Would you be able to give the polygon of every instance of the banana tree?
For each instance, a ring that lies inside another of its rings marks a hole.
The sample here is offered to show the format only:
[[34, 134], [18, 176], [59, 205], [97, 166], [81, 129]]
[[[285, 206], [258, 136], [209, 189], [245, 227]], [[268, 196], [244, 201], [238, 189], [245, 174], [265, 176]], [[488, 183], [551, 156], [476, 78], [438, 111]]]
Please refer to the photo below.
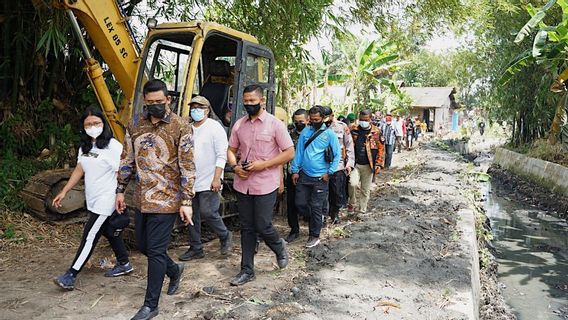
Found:
[[[556, 112], [550, 129], [548, 133], [548, 140], [550, 144], [556, 144], [561, 135], [564, 146], [568, 150], [568, 128], [566, 116], [568, 107], [566, 89], [564, 82], [568, 77], [568, 68], [564, 72], [560, 72], [567, 67], [566, 59], [568, 58], [566, 48], [568, 48], [568, 0], [550, 0], [541, 8], [535, 8], [531, 4], [527, 5], [527, 10], [531, 17], [529, 21], [525, 24], [517, 34], [515, 39], [515, 43], [520, 43], [529, 36], [536, 32], [533, 41], [532, 47], [521, 54], [511, 61], [502, 74], [500, 81], [503, 85], [509, 82], [514, 75], [533, 63], [539, 64], [549, 71], [557, 80], [550, 90], [561, 95], [556, 106]], [[551, 10], [556, 6], [561, 8], [562, 14], [561, 22], [554, 26], [547, 25], [544, 21], [545, 17], [550, 14]]]
[[[362, 41], [353, 35], [346, 35], [345, 38], [338, 42], [336, 47], [341, 54], [341, 59], [333, 63], [339, 67], [327, 74], [325, 78], [327, 84], [340, 84], [345, 86], [345, 92], [346, 96], [354, 95], [356, 103], [355, 109], [359, 110], [369, 106], [372, 92], [380, 94], [384, 89], [396, 92], [399, 90], [390, 79], [391, 74], [403, 62], [397, 61], [399, 57], [396, 46], [393, 42], [381, 40], [366, 41], [361, 45]], [[349, 106], [349, 112], [353, 111], [352, 106]]]

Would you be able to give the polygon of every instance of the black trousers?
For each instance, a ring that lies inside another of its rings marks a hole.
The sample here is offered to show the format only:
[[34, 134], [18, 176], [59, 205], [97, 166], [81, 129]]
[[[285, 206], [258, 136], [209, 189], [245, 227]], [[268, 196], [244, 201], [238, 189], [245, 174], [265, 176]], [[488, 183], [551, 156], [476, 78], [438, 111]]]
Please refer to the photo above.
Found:
[[301, 213], [310, 217], [309, 226], [309, 236], [314, 237], [319, 237], [322, 226], [322, 216], [325, 204], [328, 199], [328, 183], [319, 177], [312, 177], [308, 176], [301, 171], [296, 188], [296, 206]]
[[346, 186], [347, 176], [344, 170], [341, 170], [336, 172], [330, 176], [329, 185], [329, 216], [333, 219], [337, 217], [340, 209], [347, 204]]
[[194, 250], [202, 250], [201, 233], [201, 225], [202, 219], [210, 227], [221, 240], [225, 240], [228, 235], [228, 231], [219, 213], [220, 201], [220, 197], [218, 192], [208, 191], [201, 192], [197, 192], [192, 202], [193, 212], [193, 226], [189, 225], [188, 227], [189, 231], [189, 245]]
[[287, 209], [287, 218], [289, 227], [291, 228], [290, 233], [299, 233], [299, 222], [298, 211], [296, 207], [296, 186], [292, 182], [291, 174], [287, 174], [286, 185]]
[[254, 259], [257, 234], [263, 239], [267, 246], [280, 258], [284, 249], [282, 240], [272, 224], [273, 212], [277, 196], [277, 190], [265, 195], [250, 195], [237, 192], [237, 204], [241, 226], [241, 245], [242, 249], [241, 266], [241, 271], [254, 274]]
[[178, 216], [177, 214], [162, 214], [142, 213], [136, 209], [135, 222], [135, 232], [138, 249], [148, 258], [147, 281], [147, 285], [144, 305], [153, 309], [158, 306], [161, 291], [164, 279], [166, 274], [170, 278], [176, 276], [179, 270], [177, 266], [172, 259], [168, 256], [167, 251], [171, 238], [173, 227]]
[[117, 236], [108, 228], [108, 222], [110, 217], [93, 213], [89, 211], [89, 217], [87, 222], [84, 227], [81, 243], [71, 266], [70, 271], [75, 275], [79, 273], [92, 254], [97, 243], [102, 235], [103, 235], [107, 238], [116, 257], [118, 263], [123, 264], [129, 262], [128, 253], [121, 234]]

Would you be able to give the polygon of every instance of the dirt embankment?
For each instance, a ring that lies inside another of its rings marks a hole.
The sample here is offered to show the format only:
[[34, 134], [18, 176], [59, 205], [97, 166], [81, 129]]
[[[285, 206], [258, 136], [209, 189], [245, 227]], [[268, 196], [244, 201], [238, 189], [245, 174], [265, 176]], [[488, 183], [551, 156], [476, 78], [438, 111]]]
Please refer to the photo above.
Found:
[[508, 171], [502, 168], [497, 165], [493, 165], [487, 172], [493, 177], [493, 182], [499, 187], [495, 188], [498, 195], [507, 199], [514, 198], [511, 200], [520, 201], [532, 205], [550, 213], [558, 217], [564, 218], [568, 218], [568, 197], [554, 192], [538, 184], [531, 182]]
[[[419, 319], [467, 319], [466, 297], [460, 294], [470, 288], [469, 253], [459, 242], [458, 210], [469, 207], [466, 194], [476, 188], [464, 176], [468, 163], [440, 149], [425, 147], [419, 149], [395, 155], [396, 168], [379, 174], [372, 196], [371, 211], [343, 222], [339, 227], [326, 227], [321, 245], [311, 250], [303, 249], [303, 238], [289, 246], [291, 262], [286, 270], [276, 270], [274, 256], [263, 244], [256, 258], [256, 281], [238, 288], [228, 286], [228, 280], [239, 271], [240, 252], [238, 235], [235, 240], [237, 250], [227, 259], [218, 254], [218, 240], [205, 244], [206, 258], [187, 264], [180, 294], [173, 296], [161, 295], [159, 319]], [[51, 278], [64, 271], [74, 255], [75, 245], [79, 238], [80, 226], [72, 226], [73, 232], [43, 227], [44, 234], [27, 236], [27, 242], [3, 244], [0, 259], [0, 294], [1, 319], [129, 319], [142, 304], [146, 281], [146, 258], [132, 251], [131, 259], [136, 269], [130, 276], [112, 279], [102, 277], [103, 269], [109, 267], [113, 255], [103, 240], [78, 278], [77, 290], [63, 293], [51, 283]], [[285, 220], [279, 217], [274, 222], [283, 236], [288, 230]], [[173, 258], [184, 252], [186, 247], [169, 250]], [[70, 239], [60, 246], [54, 240], [64, 235]], [[27, 217], [22, 224], [40, 225]], [[301, 234], [307, 237], [307, 228], [303, 224]]]

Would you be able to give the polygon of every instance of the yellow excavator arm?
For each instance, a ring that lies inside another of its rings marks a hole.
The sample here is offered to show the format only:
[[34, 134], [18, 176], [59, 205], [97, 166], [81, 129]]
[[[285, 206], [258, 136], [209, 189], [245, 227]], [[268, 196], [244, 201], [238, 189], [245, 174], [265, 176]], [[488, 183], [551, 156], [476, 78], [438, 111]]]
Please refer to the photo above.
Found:
[[[116, 0], [56, 0], [54, 4], [57, 8], [66, 10], [72, 24], [74, 31], [80, 42], [85, 57], [87, 74], [103, 111], [117, 139], [122, 141], [124, 136], [124, 127], [131, 115], [137, 69], [140, 59], [139, 52], [126, 18]], [[99, 63], [94, 59], [87, 45], [77, 20], [81, 23], [116, 79], [124, 95], [121, 108], [117, 108], [103, 78], [103, 70]]]

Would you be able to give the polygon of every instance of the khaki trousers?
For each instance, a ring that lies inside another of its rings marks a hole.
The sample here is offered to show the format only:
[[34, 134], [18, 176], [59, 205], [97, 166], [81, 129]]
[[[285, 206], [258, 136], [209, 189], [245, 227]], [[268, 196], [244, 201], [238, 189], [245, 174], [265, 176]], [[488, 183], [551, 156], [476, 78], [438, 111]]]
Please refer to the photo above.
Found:
[[[349, 198], [349, 205], [354, 206], [358, 205], [359, 211], [366, 212], [369, 199], [370, 195], [370, 190], [372, 182], [372, 171], [370, 165], [364, 165], [356, 164], [349, 177], [349, 184], [348, 188]], [[357, 195], [361, 196], [358, 203], [357, 201]], [[360, 190], [360, 193], [357, 192]]]

